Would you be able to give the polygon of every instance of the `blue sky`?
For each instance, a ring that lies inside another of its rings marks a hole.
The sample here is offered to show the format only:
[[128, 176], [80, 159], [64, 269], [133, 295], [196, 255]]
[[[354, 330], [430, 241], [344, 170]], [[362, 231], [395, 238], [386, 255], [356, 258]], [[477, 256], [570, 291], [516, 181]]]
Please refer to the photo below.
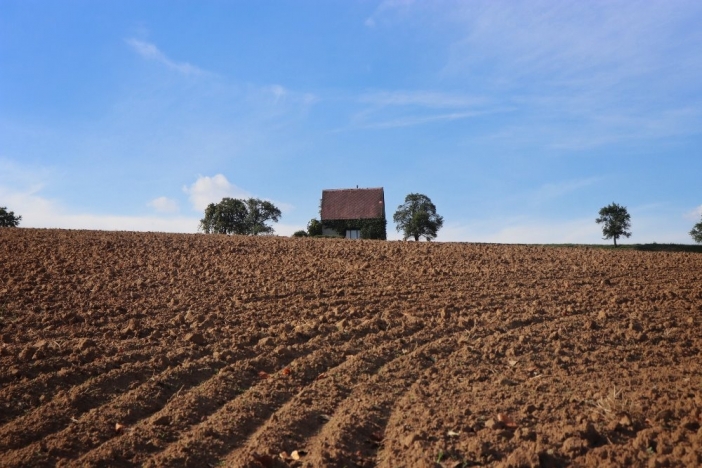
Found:
[[288, 236], [317, 216], [322, 189], [384, 186], [390, 238], [398, 239], [391, 216], [409, 192], [428, 194], [446, 220], [437, 240], [524, 243], [605, 243], [595, 219], [601, 207], [616, 201], [631, 212], [633, 236], [626, 242], [691, 242], [688, 232], [702, 215], [702, 1], [659, 1], [260, 1], [3, 0], [0, 4], [0, 204], [23, 216], [22, 227], [195, 232], [205, 206], [226, 196], [263, 198], [274, 201], [284, 212], [275, 232]]

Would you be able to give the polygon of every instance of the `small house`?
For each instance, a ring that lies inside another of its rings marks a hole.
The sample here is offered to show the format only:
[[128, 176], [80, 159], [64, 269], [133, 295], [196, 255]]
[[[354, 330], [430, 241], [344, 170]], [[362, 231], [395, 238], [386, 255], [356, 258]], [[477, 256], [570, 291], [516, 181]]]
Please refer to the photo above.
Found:
[[323, 190], [322, 195], [320, 216], [324, 235], [343, 237], [351, 239], [387, 239], [384, 194], [383, 188], [357, 188], [355, 189], [333, 189]]

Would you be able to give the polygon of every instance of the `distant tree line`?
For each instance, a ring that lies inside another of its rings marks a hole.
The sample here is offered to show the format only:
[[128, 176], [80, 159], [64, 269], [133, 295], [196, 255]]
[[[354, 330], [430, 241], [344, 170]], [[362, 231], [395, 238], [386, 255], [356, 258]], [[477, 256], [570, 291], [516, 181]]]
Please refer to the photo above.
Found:
[[[247, 235], [270, 234], [274, 232], [267, 222], [279, 222], [281, 211], [270, 202], [252, 198], [245, 200], [223, 198], [221, 202], [209, 204], [205, 211], [205, 216], [200, 222], [199, 230], [209, 234], [214, 233]], [[435, 239], [439, 230], [443, 227], [444, 218], [437, 213], [436, 207], [428, 196], [418, 193], [411, 193], [406, 196], [403, 204], [399, 205], [393, 217], [398, 232], [402, 232], [404, 241], [411, 238], [418, 242], [422, 237], [428, 241]], [[627, 238], [631, 236], [631, 217], [626, 207], [613, 202], [599, 210], [599, 217], [594, 221], [602, 227], [603, 239], [612, 239], [615, 247], [619, 246], [616, 242], [623, 237]], [[294, 237], [323, 236], [323, 225], [318, 219], [311, 219], [306, 230], [299, 230], [294, 233]], [[7, 212], [5, 208], [0, 208], [0, 226], [16, 226], [22, 217], [14, 217], [14, 213]], [[702, 220], [693, 227], [689, 234], [696, 243], [702, 243]]]
[[[244, 200], [225, 197], [218, 203], [211, 203], [206, 207], [204, 215], [199, 224], [199, 230], [207, 234], [230, 234], [247, 235], [274, 234], [274, 229], [267, 222], [278, 222], [282, 214], [280, 210], [271, 202], [254, 198]], [[412, 192], [406, 196], [403, 204], [399, 206], [393, 217], [398, 232], [402, 232], [404, 241], [412, 237], [416, 242], [422, 238], [430, 241], [436, 238], [438, 231], [442, 228], [444, 220], [437, 212], [436, 207], [426, 195]], [[618, 239], [631, 236], [631, 217], [626, 207], [614, 202], [600, 209], [596, 223], [602, 225], [603, 239], [612, 239], [616, 248]], [[4, 207], [0, 207], [0, 227], [17, 227], [23, 218]], [[323, 234], [323, 225], [318, 219], [311, 219], [306, 230], [295, 231], [294, 237], [320, 236]], [[702, 244], [702, 219], [693, 226], [689, 234], [696, 243]]]

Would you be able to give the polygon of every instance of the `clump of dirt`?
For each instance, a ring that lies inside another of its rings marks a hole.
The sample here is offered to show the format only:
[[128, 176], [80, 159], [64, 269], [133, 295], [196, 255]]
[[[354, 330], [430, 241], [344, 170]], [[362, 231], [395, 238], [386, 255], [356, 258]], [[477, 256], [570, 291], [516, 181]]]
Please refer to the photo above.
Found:
[[702, 462], [702, 255], [692, 253], [616, 251], [525, 246], [235, 237], [204, 235], [17, 229], [0, 229], [0, 466], [8, 466], [424, 466], [699, 466]]

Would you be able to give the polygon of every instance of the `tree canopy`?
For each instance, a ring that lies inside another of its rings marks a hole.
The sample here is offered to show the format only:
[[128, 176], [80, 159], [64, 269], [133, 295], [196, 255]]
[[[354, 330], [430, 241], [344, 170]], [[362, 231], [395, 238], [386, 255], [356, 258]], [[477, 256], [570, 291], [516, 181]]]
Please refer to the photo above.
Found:
[[312, 219], [311, 219], [307, 225], [307, 234], [310, 236], [321, 236], [323, 233], [323, 227], [322, 223], [318, 220], [314, 218]]
[[693, 226], [693, 228], [689, 233], [693, 239], [696, 243], [702, 243], [702, 220]]
[[599, 224], [603, 224], [602, 228], [604, 239], [613, 239], [615, 248], [617, 245], [617, 239], [623, 236], [628, 238], [631, 236], [630, 227], [630, 216], [626, 208], [615, 203], [609, 205], [600, 209], [599, 216], [595, 221]]
[[435, 239], [437, 235], [437, 231], [443, 226], [443, 217], [437, 214], [436, 207], [426, 195], [415, 193], [411, 193], [405, 197], [405, 203], [399, 206], [393, 217], [394, 222], [397, 224], [397, 231], [403, 232], [403, 239], [406, 240], [411, 237], [417, 242], [422, 236], [428, 241]]
[[14, 211], [7, 211], [7, 207], [0, 207], [0, 227], [17, 227], [23, 216], [15, 216]]
[[278, 222], [281, 216], [281, 211], [270, 202], [252, 198], [245, 200], [235, 199], [226, 197], [218, 203], [210, 203], [205, 210], [204, 218], [200, 222], [199, 229], [205, 233], [232, 234], [247, 235], [270, 234], [274, 232], [273, 228], [265, 223], [269, 221]]

